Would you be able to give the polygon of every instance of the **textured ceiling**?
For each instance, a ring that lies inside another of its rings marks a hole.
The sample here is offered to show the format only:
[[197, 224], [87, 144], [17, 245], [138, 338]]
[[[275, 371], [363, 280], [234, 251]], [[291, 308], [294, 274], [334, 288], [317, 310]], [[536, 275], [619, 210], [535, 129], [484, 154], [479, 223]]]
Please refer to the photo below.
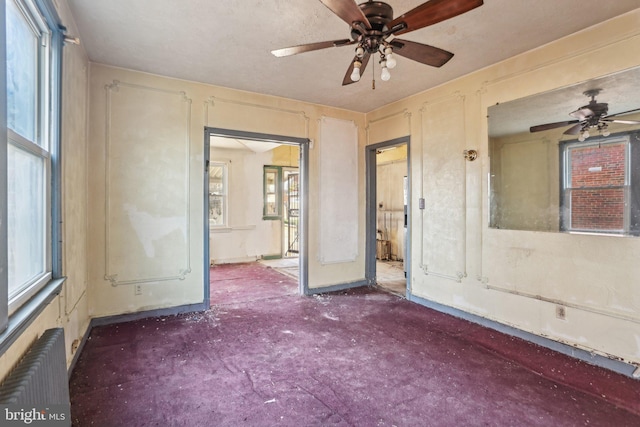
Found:
[[[435, 46], [455, 53], [453, 59], [441, 68], [434, 68], [400, 57], [389, 82], [379, 80], [379, 68], [376, 60], [376, 89], [371, 88], [372, 72], [371, 61], [360, 82], [343, 87], [341, 82], [353, 56], [353, 46], [333, 48], [281, 58], [272, 56], [270, 50], [301, 44], [349, 38], [349, 26], [317, 0], [107, 0], [68, 0], [78, 25], [81, 39], [92, 61], [100, 63], [242, 90], [273, 95], [363, 112], [367, 112], [601, 22], [639, 7], [639, 0], [485, 0], [484, 5], [462, 15], [401, 36], [406, 39]], [[421, 4], [423, 0], [388, 0], [396, 17]]]

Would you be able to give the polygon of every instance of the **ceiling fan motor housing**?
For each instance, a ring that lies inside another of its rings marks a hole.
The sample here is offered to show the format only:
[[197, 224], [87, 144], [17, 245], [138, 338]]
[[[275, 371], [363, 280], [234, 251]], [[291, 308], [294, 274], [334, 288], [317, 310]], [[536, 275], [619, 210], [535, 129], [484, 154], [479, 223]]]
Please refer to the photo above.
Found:
[[359, 5], [359, 6], [369, 21], [373, 29], [377, 31], [382, 31], [388, 22], [390, 22], [393, 18], [393, 10], [391, 6], [381, 1], [370, 1]]
[[371, 26], [371, 30], [367, 30], [364, 34], [358, 27], [352, 27], [351, 34], [353, 40], [361, 40], [363, 48], [369, 53], [373, 53], [377, 52], [383, 40], [383, 32], [386, 28], [386, 24], [393, 19], [393, 10], [391, 6], [386, 3], [379, 1], [369, 1], [358, 5], [368, 20]]

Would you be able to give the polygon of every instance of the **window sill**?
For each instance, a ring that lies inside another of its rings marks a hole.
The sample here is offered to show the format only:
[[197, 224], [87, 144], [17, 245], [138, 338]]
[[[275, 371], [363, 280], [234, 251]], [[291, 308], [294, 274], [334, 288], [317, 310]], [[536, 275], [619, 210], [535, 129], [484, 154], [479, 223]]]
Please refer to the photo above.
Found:
[[601, 232], [587, 231], [571, 230], [567, 232], [570, 234], [581, 235], [603, 236], [610, 237], [634, 237], [634, 236], [630, 234]]
[[8, 319], [8, 323], [7, 327], [0, 335], [0, 355], [4, 354], [6, 351], [37, 317], [55, 297], [60, 294], [62, 286], [66, 278], [53, 279], [46, 285], [28, 301], [15, 311]]

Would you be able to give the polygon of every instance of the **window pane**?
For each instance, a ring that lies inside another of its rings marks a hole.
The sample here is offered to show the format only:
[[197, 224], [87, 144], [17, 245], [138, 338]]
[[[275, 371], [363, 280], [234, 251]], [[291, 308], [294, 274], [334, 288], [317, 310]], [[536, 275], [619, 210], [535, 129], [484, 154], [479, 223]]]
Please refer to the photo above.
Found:
[[590, 146], [573, 148], [570, 150], [571, 154], [571, 188], [622, 186], [625, 184], [626, 144], [603, 144]]
[[222, 196], [214, 195], [210, 195], [210, 203], [209, 207], [210, 223], [212, 225], [224, 225], [224, 199]]
[[277, 205], [276, 196], [275, 194], [268, 194], [266, 195], [265, 206], [265, 214], [268, 215], [277, 215], [278, 213]]
[[210, 225], [221, 226], [226, 225], [226, 202], [227, 184], [226, 179], [227, 175], [226, 168], [226, 164], [220, 163], [213, 163], [210, 165], [209, 198], [209, 209]]
[[627, 179], [626, 160], [627, 147], [626, 143], [607, 143], [591, 144], [569, 148], [570, 173], [568, 182], [570, 194], [570, 228], [574, 230], [623, 232], [625, 225], [625, 192], [624, 187]]
[[7, 121], [8, 127], [29, 140], [35, 142], [36, 135], [38, 56], [38, 38], [25, 18], [13, 1], [7, 1], [6, 20], [7, 76]]
[[265, 166], [264, 169], [263, 183], [264, 187], [264, 201], [263, 215], [266, 217], [271, 217], [268, 219], [275, 219], [276, 217], [280, 217], [281, 213], [280, 202], [281, 204], [281, 189], [280, 178], [281, 172], [279, 168]]
[[571, 193], [571, 228], [578, 230], [611, 231], [621, 231], [624, 227], [624, 218], [625, 198], [624, 189], [620, 188], [602, 188], [598, 189], [574, 189]]
[[9, 299], [45, 272], [45, 223], [46, 219], [45, 208], [44, 160], [10, 144], [8, 148], [8, 257], [8, 263]]

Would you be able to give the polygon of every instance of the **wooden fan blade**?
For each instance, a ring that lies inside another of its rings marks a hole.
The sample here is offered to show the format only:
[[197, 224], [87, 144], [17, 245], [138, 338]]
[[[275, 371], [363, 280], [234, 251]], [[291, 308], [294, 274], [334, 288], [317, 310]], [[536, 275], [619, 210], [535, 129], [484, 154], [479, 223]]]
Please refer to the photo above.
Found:
[[392, 29], [399, 26], [398, 30], [393, 32], [393, 34], [401, 34], [416, 30], [443, 21], [461, 14], [483, 5], [483, 0], [431, 0], [396, 18], [387, 24], [387, 29]]
[[575, 135], [579, 133], [582, 128], [582, 123], [578, 123], [563, 132], [563, 134], [568, 135]]
[[454, 55], [454, 54], [439, 48], [424, 44], [406, 40], [399, 39], [395, 39], [389, 43], [393, 46], [393, 52], [397, 54], [424, 64], [436, 67], [440, 67], [450, 60]]
[[[353, 71], [355, 61], [359, 57], [355, 56], [352, 61], [344, 77], [342, 84], [344, 86], [349, 84], [356, 83], [355, 81], [351, 80], [351, 75]], [[363, 74], [366, 67], [370, 58], [370, 53], [365, 52], [363, 56], [360, 60], [361, 61], [360, 74], [362, 79]]]
[[637, 112], [640, 112], [640, 108], [636, 108], [638, 109], [634, 109], [626, 111], [605, 116], [607, 117], [605, 118], [612, 118], [612, 117], [624, 115]]
[[574, 111], [569, 114], [570, 116], [575, 117], [580, 120], [584, 120], [585, 118], [593, 116], [595, 114], [591, 109], [587, 108], [581, 108], [575, 111]]
[[353, 44], [356, 42], [349, 39], [344, 39], [340, 40], [319, 42], [301, 45], [279, 49], [271, 51], [272, 54], [277, 57], [284, 57], [293, 55], [305, 52], [317, 50], [332, 47], [338, 47]]
[[566, 126], [573, 124], [579, 123], [579, 121], [577, 120], [573, 120], [569, 121], [557, 122], [545, 124], [530, 127], [530, 132], [536, 132], [548, 130]]
[[627, 124], [632, 125], [636, 124], [640, 124], [640, 121], [630, 120], [622, 120], [607, 118], [600, 120], [602, 121], [612, 123]]
[[367, 29], [371, 29], [371, 25], [364, 13], [354, 1], [350, 0], [320, 0], [325, 6], [351, 26], [356, 22], [361, 22]]

